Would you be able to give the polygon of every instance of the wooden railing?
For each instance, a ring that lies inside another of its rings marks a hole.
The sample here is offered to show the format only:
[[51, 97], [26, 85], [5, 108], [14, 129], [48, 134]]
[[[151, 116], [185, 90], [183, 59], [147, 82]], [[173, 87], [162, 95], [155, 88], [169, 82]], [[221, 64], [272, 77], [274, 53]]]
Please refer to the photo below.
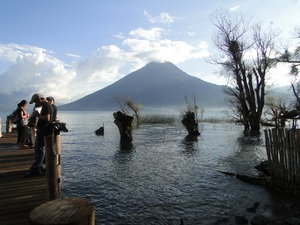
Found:
[[272, 180], [290, 184], [295, 185], [300, 185], [300, 129], [292, 129], [276, 128], [265, 130], [265, 137], [266, 147], [268, 159], [268, 168], [272, 178]]

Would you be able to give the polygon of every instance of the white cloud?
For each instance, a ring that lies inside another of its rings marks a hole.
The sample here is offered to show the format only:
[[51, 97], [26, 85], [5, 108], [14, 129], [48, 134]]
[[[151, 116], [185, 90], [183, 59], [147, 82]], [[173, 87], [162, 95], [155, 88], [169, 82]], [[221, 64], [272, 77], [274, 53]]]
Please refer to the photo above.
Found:
[[[0, 46], [1, 58], [8, 57], [6, 58], [14, 62], [2, 75], [1, 73], [0, 93], [6, 94], [10, 94], [14, 92], [23, 92], [25, 96], [26, 94], [29, 95], [35, 92], [46, 92], [49, 94], [60, 93], [73, 78], [76, 73], [72, 70], [68, 70], [62, 62], [51, 55], [51, 52], [41, 48], [12, 44], [4, 46]], [[7, 55], [2, 55], [4, 48], [6, 53], [12, 53]]]
[[125, 39], [125, 37], [123, 33], [120, 33], [112, 36], [114, 37], [121, 40]]
[[184, 62], [189, 59], [197, 59], [209, 56], [208, 50], [208, 46], [202, 42], [198, 46], [194, 46], [182, 41], [174, 41], [167, 39], [136, 39], [130, 38], [123, 41], [123, 45], [127, 46], [131, 52], [134, 57], [143, 59], [143, 61], [149, 62], [153, 60], [156, 61], [170, 61], [174, 63]]
[[68, 53], [66, 55], [71, 57], [74, 58], [81, 58], [81, 56], [76, 54]]
[[232, 12], [236, 11], [241, 7], [239, 6], [235, 6], [233, 7], [232, 7], [228, 10]]
[[155, 17], [151, 16], [146, 10], [144, 10], [144, 14], [148, 21], [151, 23], [156, 24], [154, 23], [161, 24], [171, 24], [175, 22], [175, 17], [171, 16], [166, 12], [162, 12], [159, 16]]
[[155, 27], [147, 30], [148, 29], [139, 28], [135, 30], [130, 31], [130, 33], [129, 34], [136, 37], [137, 38], [139, 38], [147, 40], [159, 40], [161, 37], [161, 35], [164, 30], [165, 29]]
[[188, 35], [192, 37], [196, 36], [197, 34], [194, 32], [188, 32]]
[[0, 60], [8, 61], [12, 62], [16, 62], [16, 60], [24, 55], [32, 53], [33, 54], [44, 52], [46, 52], [51, 53], [51, 52], [46, 50], [46, 49], [36, 47], [27, 45], [20, 45], [12, 43], [8, 44], [0, 44]]

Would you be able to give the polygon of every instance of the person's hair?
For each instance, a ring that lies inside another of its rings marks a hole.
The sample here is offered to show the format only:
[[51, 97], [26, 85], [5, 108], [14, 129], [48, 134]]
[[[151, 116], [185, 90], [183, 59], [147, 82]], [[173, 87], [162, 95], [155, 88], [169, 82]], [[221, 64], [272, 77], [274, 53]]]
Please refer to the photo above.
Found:
[[54, 98], [51, 96], [50, 96], [46, 98], [47, 101], [51, 101], [55, 102]]
[[18, 107], [19, 107], [23, 106], [28, 103], [26, 100], [22, 100], [19, 104], [18, 102]]

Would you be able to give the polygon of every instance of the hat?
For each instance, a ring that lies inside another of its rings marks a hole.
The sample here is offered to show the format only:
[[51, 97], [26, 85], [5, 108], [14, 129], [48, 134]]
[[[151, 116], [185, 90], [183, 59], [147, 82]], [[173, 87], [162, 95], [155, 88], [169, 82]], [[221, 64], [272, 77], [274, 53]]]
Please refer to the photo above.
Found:
[[31, 104], [34, 102], [37, 102], [35, 101], [39, 99], [44, 97], [42, 96], [44, 95], [37, 93], [33, 95], [32, 96], [31, 101], [28, 103]]

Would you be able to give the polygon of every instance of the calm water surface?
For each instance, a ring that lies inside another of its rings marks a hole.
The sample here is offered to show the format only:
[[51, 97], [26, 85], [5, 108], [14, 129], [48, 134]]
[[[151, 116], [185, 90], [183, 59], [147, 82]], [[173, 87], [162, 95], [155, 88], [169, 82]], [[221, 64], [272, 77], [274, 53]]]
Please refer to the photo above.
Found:
[[[263, 187], [248, 184], [219, 172], [224, 171], [249, 175], [256, 175], [255, 165], [266, 159], [265, 147], [263, 137], [253, 140], [243, 136], [242, 127], [233, 124], [221, 123], [201, 123], [201, 134], [196, 141], [190, 141], [185, 138], [187, 133], [179, 120], [172, 124], [143, 125], [133, 130], [133, 144], [132, 149], [122, 149], [119, 142], [120, 138], [118, 128], [113, 122], [112, 112], [66, 112], [60, 111], [59, 116], [60, 120], [67, 123], [69, 133], [61, 133], [62, 196], [76, 196], [89, 200], [96, 207], [96, 224], [110, 224], [114, 225], [129, 224], [180, 224], [180, 218], [187, 224], [234, 224], [234, 215], [246, 215], [249, 219], [252, 215], [244, 209], [251, 207], [255, 201], [260, 202], [259, 213], [269, 216], [280, 215], [274, 205], [290, 204], [293, 199], [278, 193], [271, 192]], [[100, 127], [104, 123], [105, 128], [105, 136], [96, 136], [94, 131]], [[179, 119], [178, 114], [174, 118]]]

